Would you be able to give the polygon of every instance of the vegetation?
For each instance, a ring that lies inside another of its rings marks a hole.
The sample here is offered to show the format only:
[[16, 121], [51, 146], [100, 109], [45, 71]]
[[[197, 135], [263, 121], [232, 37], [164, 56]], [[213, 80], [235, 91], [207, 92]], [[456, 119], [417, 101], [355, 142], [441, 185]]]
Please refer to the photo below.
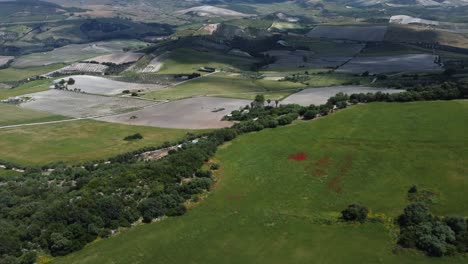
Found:
[[422, 203], [416, 203], [410, 205], [404, 209], [404, 213], [399, 217], [398, 221], [401, 229], [398, 242], [402, 247], [411, 248], [416, 248], [425, 252], [429, 255], [439, 257], [446, 255], [452, 255], [458, 252], [463, 253], [468, 252], [468, 229], [467, 231], [468, 220], [463, 217], [446, 217], [442, 219], [438, 217], [434, 217], [427, 206]]
[[55, 115], [50, 114], [43, 112], [35, 111], [22, 108], [14, 105], [4, 104], [0, 103], [0, 126], [14, 125], [32, 123], [36, 123], [62, 120], [66, 119], [66, 117]]
[[[173, 141], [182, 137], [189, 131], [185, 130], [169, 129], [146, 127], [140, 127], [87, 120], [75, 121], [57, 124], [52, 124], [41, 126], [21, 127], [17, 128], [0, 130], [0, 153], [1, 159], [17, 163], [29, 165], [42, 165], [61, 161], [69, 163], [74, 163], [105, 158], [129, 151], [149, 146], [159, 145], [166, 141]], [[133, 141], [124, 141], [123, 138], [134, 133], [140, 133], [144, 135], [144, 139]]]
[[341, 212], [342, 216], [342, 219], [346, 221], [357, 221], [361, 222], [361, 223], [365, 221], [368, 215], [369, 211], [366, 207], [358, 204], [350, 204], [346, 209]]
[[287, 95], [296, 91], [305, 85], [288, 82], [281, 82], [261, 79], [251, 76], [233, 73], [217, 73], [212, 75], [201, 78], [184, 83], [171, 88], [152, 92], [145, 94], [144, 97], [154, 99], [178, 99], [201, 95], [216, 96], [235, 98], [253, 99], [257, 93], [263, 93], [271, 99], [279, 99]]
[[[467, 105], [465, 101], [445, 102], [418, 102], [403, 104], [375, 103], [355, 106], [313, 122], [297, 122], [290, 126], [266, 130], [238, 137], [230, 143], [220, 147], [214, 160], [222, 165], [215, 174], [218, 180], [212, 193], [182, 217], [170, 218], [154, 224], [138, 226], [114, 237], [94, 243], [80, 251], [59, 259], [53, 263], [96, 263], [113, 261], [117, 263], [150, 262], [180, 263], [188, 260], [206, 263], [217, 263], [229, 260], [252, 263], [314, 262], [319, 259], [327, 263], [379, 262], [384, 263], [465, 263], [467, 258], [455, 256], [442, 260], [434, 259], [404, 249], [397, 254], [392, 253], [398, 228], [392, 224], [407, 204], [405, 193], [414, 183], [443, 194], [444, 199], [430, 206], [435, 215], [468, 215], [468, 208], [464, 206], [468, 201], [464, 191], [466, 185], [463, 170], [466, 166], [467, 152], [464, 144], [467, 140], [465, 114]], [[352, 225], [339, 221], [341, 211], [356, 200], [372, 209], [365, 224]], [[302, 161], [288, 159], [289, 155], [304, 152], [308, 158]], [[447, 122], [447, 116], [451, 116], [451, 122]], [[323, 175], [317, 168], [327, 173]]]
[[135, 133], [137, 134], [130, 135], [125, 137], [124, 140], [129, 141], [135, 140], [139, 140], [143, 139], [143, 136], [139, 133]]

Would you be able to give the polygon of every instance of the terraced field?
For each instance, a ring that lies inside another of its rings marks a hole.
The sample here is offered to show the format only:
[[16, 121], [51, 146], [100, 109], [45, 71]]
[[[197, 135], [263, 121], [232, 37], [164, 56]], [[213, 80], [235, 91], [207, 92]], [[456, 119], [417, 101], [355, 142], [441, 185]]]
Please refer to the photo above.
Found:
[[92, 58], [99, 55], [115, 53], [116, 52], [121, 52], [123, 48], [134, 47], [144, 47], [146, 42], [130, 40], [116, 40], [114, 41], [107, 41], [82, 44], [73, 44], [58, 48], [55, 49], [49, 52], [35, 53], [19, 57], [14, 61], [13, 66], [20, 68], [39, 66], [48, 65], [56, 63], [69, 63]]
[[[310, 122], [299, 122], [287, 127], [266, 130], [242, 136], [218, 150], [215, 161], [221, 163], [216, 185], [210, 194], [183, 216], [135, 227], [109, 239], [98, 241], [71, 255], [56, 259], [53, 263], [82, 264], [105, 263], [318, 263], [466, 263], [466, 257], [431, 258], [413, 251], [401, 250], [394, 253], [396, 228], [392, 223], [408, 203], [407, 192], [412, 185], [433, 190], [441, 196], [430, 208], [438, 215], [468, 215], [468, 198], [465, 194], [468, 183], [464, 170], [468, 165], [468, 141], [466, 117], [468, 106], [466, 101], [422, 102], [400, 104], [378, 103], [356, 106], [325, 118]], [[350, 203], [361, 203], [371, 208], [371, 218], [376, 219], [363, 224], [347, 224], [338, 220], [339, 212]], [[305, 157], [301, 162], [288, 157], [302, 152]]]

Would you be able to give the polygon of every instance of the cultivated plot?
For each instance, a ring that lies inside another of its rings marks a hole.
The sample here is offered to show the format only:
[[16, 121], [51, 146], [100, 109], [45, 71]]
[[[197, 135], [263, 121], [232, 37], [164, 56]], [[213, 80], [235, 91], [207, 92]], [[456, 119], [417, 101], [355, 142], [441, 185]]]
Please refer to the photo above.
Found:
[[354, 58], [349, 62], [338, 69], [338, 72], [355, 73], [362, 73], [367, 71], [372, 74], [402, 72], [418, 72], [441, 71], [442, 67], [436, 63], [437, 56], [426, 54], [406, 54], [404, 55], [387, 56], [369, 57], [358, 57]]
[[140, 72], [145, 73], [149, 73], [156, 72], [160, 71], [160, 70], [163, 66], [164, 61], [169, 57], [169, 53], [164, 53], [152, 59], [146, 67], [141, 70], [140, 71]]
[[126, 124], [150, 126], [168, 128], [201, 129], [229, 127], [233, 122], [221, 121], [224, 116], [239, 108], [250, 104], [251, 100], [232, 99], [212, 97], [197, 97], [170, 102], [157, 105], [140, 110], [123, 114], [99, 118], [99, 120]]
[[138, 61], [143, 55], [144, 57], [144, 53], [128, 52], [124, 53], [117, 53], [95, 57], [87, 60], [85, 61], [91, 62], [106, 63], [110, 63], [118, 65], [132, 63]]
[[288, 97], [281, 101], [281, 104], [298, 104], [304, 106], [308, 106], [312, 104], [318, 105], [326, 103], [329, 98], [341, 92], [349, 95], [355, 93], [374, 93], [378, 92], [389, 93], [397, 93], [405, 90], [392, 89], [378, 88], [362, 86], [333, 86], [335, 87], [313, 88], [309, 88], [294, 94]]
[[144, 42], [127, 40], [123, 40], [121, 41], [114, 41], [98, 42], [83, 44], [73, 44], [58, 48], [55, 49], [49, 52], [35, 53], [23, 56], [16, 59], [12, 65], [15, 67], [27, 67], [47, 65], [57, 63], [69, 63], [87, 59], [100, 55], [118, 52], [121, 52], [123, 48], [127, 48], [130, 46], [143, 46]]
[[55, 114], [77, 118], [84, 117], [97, 116], [115, 114], [138, 109], [156, 103], [152, 101], [143, 100], [132, 98], [121, 98], [86, 94], [52, 89], [47, 91], [26, 95], [27, 96], [32, 98], [32, 100], [21, 104], [22, 107], [35, 110], [43, 111]]
[[0, 67], [1, 67], [6, 65], [14, 59], [14, 57], [12, 56], [0, 56]]
[[93, 94], [108, 95], [112, 95], [119, 94], [126, 90], [132, 91], [135, 90], [146, 91], [151, 90], [151, 91], [160, 89], [164, 86], [153, 84], [147, 84], [131, 83], [112, 80], [105, 78], [96, 76], [80, 75], [76, 75], [65, 78], [65, 79], [72, 78], [75, 80], [75, 84], [67, 88], [71, 89], [75, 89], [73, 88], [81, 89], [82, 92]]
[[314, 38], [336, 39], [351, 40], [357, 41], [370, 42], [383, 41], [387, 30], [387, 26], [329, 26], [326, 25], [322, 26], [318, 26], [311, 30], [307, 35], [308, 36]]

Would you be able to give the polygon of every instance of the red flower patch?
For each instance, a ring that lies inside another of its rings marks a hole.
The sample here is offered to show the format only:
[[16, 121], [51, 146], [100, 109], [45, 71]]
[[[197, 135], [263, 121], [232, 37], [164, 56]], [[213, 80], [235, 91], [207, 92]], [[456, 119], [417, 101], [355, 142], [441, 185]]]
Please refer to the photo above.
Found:
[[289, 161], [290, 160], [303, 161], [307, 159], [307, 154], [303, 152], [295, 154], [291, 154], [290, 156], [288, 156]]

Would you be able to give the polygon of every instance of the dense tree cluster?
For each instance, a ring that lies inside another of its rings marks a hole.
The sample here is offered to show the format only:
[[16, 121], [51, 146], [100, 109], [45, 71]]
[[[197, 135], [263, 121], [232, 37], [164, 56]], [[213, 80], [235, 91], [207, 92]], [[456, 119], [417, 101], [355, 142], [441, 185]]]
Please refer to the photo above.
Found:
[[414, 203], [405, 208], [403, 214], [399, 217], [398, 222], [401, 228], [398, 244], [406, 248], [415, 248], [423, 251], [432, 256], [437, 256], [452, 255], [458, 252], [463, 253], [468, 253], [468, 219], [461, 217], [444, 217], [444, 218], [433, 216], [426, 205], [422, 203]]
[[405, 102], [416, 101], [439, 100], [445, 100], [462, 99], [468, 97], [468, 84], [464, 83], [456, 83], [446, 82], [440, 85], [418, 86], [409, 88], [407, 91], [399, 93], [391, 94], [379, 92], [375, 93], [367, 93], [351, 94], [349, 98], [350, 103], [386, 102]]
[[195, 142], [186, 139], [181, 149], [171, 151], [169, 156], [157, 161], [140, 161], [134, 156], [146, 150], [139, 151], [113, 158], [114, 162], [94, 162], [76, 166], [55, 165], [52, 172], [37, 168], [27, 168], [23, 175], [17, 177], [13, 176], [0, 178], [0, 226], [0, 263], [34, 263], [36, 252], [45, 252], [55, 256], [64, 255], [81, 248], [98, 237], [107, 237], [120, 227], [129, 227], [140, 220], [149, 222], [158, 217], [183, 215], [186, 210], [184, 203], [190, 199], [196, 199], [197, 194], [209, 189], [212, 183], [212, 172], [200, 170], [202, 166], [215, 152], [219, 144], [237, 137], [237, 129], [222, 129], [204, 135]]

